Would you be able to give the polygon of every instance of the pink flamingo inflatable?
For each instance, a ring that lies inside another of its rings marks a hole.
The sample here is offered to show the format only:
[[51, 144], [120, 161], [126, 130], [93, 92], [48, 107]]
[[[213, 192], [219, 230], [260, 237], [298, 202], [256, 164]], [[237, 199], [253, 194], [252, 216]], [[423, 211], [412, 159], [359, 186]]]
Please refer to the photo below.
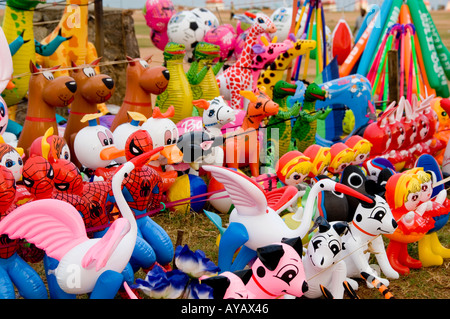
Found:
[[0, 223], [0, 234], [6, 234], [13, 239], [22, 238], [42, 249], [51, 257], [57, 259], [59, 263], [55, 271], [58, 284], [63, 291], [72, 294], [80, 294], [89, 293], [93, 291], [100, 276], [106, 271], [110, 270], [120, 274], [128, 263], [134, 249], [137, 235], [137, 224], [134, 216], [122, 192], [122, 182], [136, 167], [140, 167], [148, 161], [151, 155], [161, 151], [162, 146], [139, 156], [125, 163], [112, 178], [112, 189], [118, 207], [123, 217], [116, 219], [110, 228], [102, 238], [88, 238], [83, 220], [80, 214], [71, 204], [56, 199], [45, 199], [31, 202], [16, 209], [3, 219]]

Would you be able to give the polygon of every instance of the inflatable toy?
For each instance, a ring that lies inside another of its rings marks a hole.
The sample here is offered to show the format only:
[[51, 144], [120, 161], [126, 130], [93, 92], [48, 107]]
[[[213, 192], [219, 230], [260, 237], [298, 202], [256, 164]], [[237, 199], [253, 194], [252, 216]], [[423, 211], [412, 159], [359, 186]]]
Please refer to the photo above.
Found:
[[33, 73], [30, 79], [28, 97], [28, 104], [26, 116], [22, 131], [17, 145], [23, 149], [27, 157], [29, 153], [29, 148], [34, 140], [39, 137], [44, 135], [48, 128], [53, 127], [54, 132], [58, 132], [58, 128], [55, 115], [55, 107], [65, 107], [73, 102], [77, 86], [73, 78], [66, 76], [54, 77], [53, 72], [57, 69], [46, 70], [43, 72], [36, 67], [32, 61], [30, 61], [30, 71]]
[[[149, 211], [159, 208], [162, 200], [162, 180], [159, 174], [153, 169], [147, 165], [135, 168], [132, 172], [128, 174], [122, 183], [123, 190], [127, 202], [137, 219], [137, 225], [139, 230], [137, 242], [130, 261], [134, 273], [140, 268], [147, 269], [157, 262], [164, 267], [173, 259], [173, 246], [170, 238], [163, 228], [145, 214]], [[144, 130], [138, 130], [130, 135], [126, 143], [126, 150], [125, 155], [127, 161], [131, 161], [143, 154], [151, 152], [153, 148], [153, 142], [148, 132]], [[152, 160], [158, 156], [158, 152], [154, 152], [147, 160]], [[115, 197], [108, 196], [108, 203], [115, 203]], [[163, 150], [160, 146], [159, 151]]]
[[231, 123], [236, 120], [236, 111], [230, 107], [226, 101], [220, 96], [218, 96], [208, 101], [202, 99], [193, 101], [193, 103], [196, 107], [204, 110], [201, 121], [203, 130], [211, 135], [216, 138], [222, 137], [222, 128], [229, 123]]
[[[291, 145], [292, 133], [291, 118], [299, 114], [301, 106], [299, 102], [290, 107], [288, 105], [287, 100], [289, 97], [294, 95], [297, 85], [288, 83], [288, 82], [281, 80], [276, 83], [273, 89], [273, 101], [279, 105], [279, 110], [277, 114], [270, 117], [267, 126], [267, 132], [268, 150], [273, 147], [272, 152], [278, 149], [278, 156], [281, 157], [288, 151]], [[269, 162], [268, 164], [274, 165], [274, 163]], [[275, 136], [271, 135], [274, 131]], [[275, 138], [277, 134], [279, 138]]]
[[203, 20], [204, 24], [209, 27], [218, 27], [219, 25], [219, 21], [215, 14], [209, 10], [205, 8], [198, 8], [198, 7], [193, 9], [190, 11], [196, 14], [196, 15], [200, 17], [201, 20]]
[[[191, 174], [187, 174], [179, 177], [176, 180], [172, 185], [167, 192], [167, 198], [168, 202], [172, 202], [177, 201], [184, 199], [188, 199], [184, 204], [175, 206], [171, 209], [180, 213], [186, 214], [192, 212], [200, 213], [204, 207], [207, 197], [205, 196], [201, 197], [198, 196], [207, 192], [207, 186], [203, 179], [195, 175]], [[195, 195], [195, 199], [189, 200], [189, 198], [194, 197]]]
[[208, 277], [209, 276], [200, 277], [200, 282], [209, 286], [213, 288], [213, 298], [218, 300], [223, 299], [252, 299], [252, 296], [250, 295], [246, 286], [252, 275], [252, 269], [248, 269], [246, 270], [231, 272], [227, 271], [223, 272], [219, 275]]
[[295, 141], [296, 148], [300, 151], [304, 151], [309, 145], [315, 144], [317, 125], [316, 120], [320, 119], [325, 120], [330, 113], [332, 109], [328, 107], [326, 110], [316, 112], [315, 105], [317, 100], [322, 100], [323, 102], [326, 98], [327, 92], [314, 83], [311, 83], [306, 89], [304, 95], [304, 101], [302, 107], [302, 109], [299, 114], [292, 129], [292, 134]]
[[[220, 95], [219, 88], [216, 80], [216, 76], [222, 68], [224, 62], [222, 60], [213, 65], [214, 60], [219, 57], [220, 52], [220, 48], [219, 46], [202, 41], [197, 44], [194, 50], [194, 59], [186, 75], [191, 87], [194, 100], [202, 99], [211, 100]], [[200, 117], [202, 114], [202, 108], [199, 111]]]
[[[225, 100], [230, 101], [230, 105], [235, 109], [241, 109], [241, 100], [240, 91], [245, 90], [251, 90], [253, 86], [252, 81], [251, 65], [252, 59], [251, 52], [252, 48], [257, 42], [259, 36], [265, 32], [272, 33], [276, 31], [276, 28], [271, 20], [265, 15], [260, 13], [254, 14], [248, 12], [244, 15], [235, 15], [235, 17], [241, 20], [252, 24], [245, 42], [245, 46], [238, 60], [217, 77], [220, 93], [224, 98]], [[244, 102], [244, 111], [247, 107], [247, 103]]]
[[[443, 99], [438, 97], [431, 100], [431, 106], [437, 115], [438, 117], [438, 127], [434, 136], [443, 143], [447, 144], [450, 136], [450, 118], [449, 114], [450, 110], [450, 99]], [[441, 165], [443, 164], [443, 160], [445, 149], [437, 153], [435, 157], [439, 164]]]
[[111, 98], [115, 91], [115, 85], [114, 81], [110, 76], [102, 74], [98, 74], [95, 69], [100, 61], [100, 58], [89, 63], [78, 66], [72, 61], [72, 66], [74, 69], [69, 72], [70, 76], [74, 79], [77, 85], [77, 90], [70, 108], [69, 115], [66, 127], [64, 131], [64, 138], [68, 143], [72, 155], [71, 162], [72, 160], [78, 167], [80, 164], [74, 151], [74, 141], [75, 137], [80, 130], [88, 125], [87, 121], [82, 123], [81, 119], [87, 114], [92, 114], [98, 112], [98, 104], [107, 102]]
[[115, 146], [112, 132], [106, 127], [98, 124], [97, 119], [103, 114], [99, 113], [85, 115], [82, 119], [83, 122], [88, 122], [89, 125], [79, 130], [74, 139], [74, 156], [76, 156], [81, 166], [80, 167], [81, 171], [85, 174], [87, 179], [93, 181], [96, 177], [105, 180], [110, 178], [116, 169], [116, 167], [107, 168], [113, 159], [124, 155], [124, 150], [120, 150]]
[[[9, 234], [14, 238], [25, 238], [38, 247], [44, 249], [49, 256], [60, 261], [54, 273], [61, 289], [67, 293], [74, 294], [90, 293], [90, 298], [113, 298], [123, 281], [123, 276], [120, 274], [127, 264], [132, 254], [135, 245], [137, 234], [137, 227], [136, 220], [123, 195], [121, 186], [123, 179], [137, 167], [141, 166], [147, 162], [150, 152], [134, 159], [123, 165], [112, 180], [112, 187], [117, 204], [123, 217], [116, 219], [105, 236], [99, 239], [89, 239], [86, 235], [86, 229], [81, 217], [74, 207], [67, 203], [58, 200], [48, 199], [32, 202], [17, 209], [6, 217], [0, 223], [0, 233]], [[66, 268], [78, 265], [80, 272], [79, 285], [70, 285], [71, 280], [67, 277], [73, 274]], [[23, 222], [29, 225], [30, 221], [28, 217], [32, 217], [34, 226], [30, 229], [40, 229], [37, 235], [23, 227]], [[62, 227], [54, 227], [53, 223], [62, 224]], [[66, 234], [65, 239], [61, 239], [61, 232]], [[160, 150], [155, 148], [154, 153]]]
[[347, 146], [346, 144], [340, 142], [335, 144], [330, 147], [331, 161], [328, 167], [328, 170], [332, 175], [339, 176], [342, 172], [347, 166], [351, 165], [355, 157], [353, 149]]
[[189, 174], [199, 175], [200, 168], [205, 164], [223, 166], [224, 161], [223, 140], [220, 138], [215, 138], [205, 131], [193, 131], [187, 132], [180, 136], [177, 142], [177, 146], [183, 154], [183, 162], [189, 164], [190, 168]]
[[395, 171], [395, 169], [391, 162], [381, 157], [378, 157], [367, 160], [363, 165], [364, 170], [365, 168], [367, 179], [370, 180], [377, 181], [382, 170], [387, 168], [393, 171]]
[[[370, 119], [375, 118], [375, 109], [371, 92], [370, 83], [366, 78], [356, 74], [351, 76], [336, 79], [320, 84], [319, 87], [327, 92], [325, 100], [317, 100], [315, 104], [316, 111], [322, 110], [329, 106], [334, 110], [327, 116], [325, 121], [319, 120], [317, 124], [316, 144], [329, 147], [337, 141], [345, 142], [347, 138], [358, 133], [368, 125]], [[355, 119], [355, 123], [350, 133], [343, 137], [343, 121], [346, 109], [350, 109], [353, 114]], [[303, 103], [304, 95], [306, 89], [302, 81], [297, 81], [297, 91], [295, 95], [289, 99], [290, 103], [300, 102]]]
[[302, 248], [301, 238], [290, 238], [265, 246], [259, 247], [256, 252], [258, 258], [255, 261], [252, 266], [252, 276], [246, 285], [250, 295], [255, 299], [276, 299], [288, 295], [300, 297], [309, 290], [303, 267], [302, 258], [303, 246]]
[[[307, 202], [305, 206], [299, 227], [293, 230], [288, 227], [275, 210], [268, 205], [268, 199], [261, 186], [246, 176], [223, 167], [204, 166], [205, 170], [211, 172], [211, 176], [223, 184], [234, 205], [234, 210], [230, 213], [229, 225], [223, 233], [220, 240], [218, 265], [222, 271], [243, 269], [248, 262], [253, 258], [258, 247], [264, 246], [274, 242], [279, 242], [284, 238], [305, 237], [310, 227], [315, 199], [321, 190], [336, 190], [372, 203], [372, 200], [348, 187], [329, 180], [324, 180], [314, 185], [309, 193]], [[294, 194], [297, 195], [297, 189], [292, 186], [288, 186], [283, 190], [287, 192], [292, 189]], [[212, 221], [217, 223], [212, 213], [205, 211], [205, 213]], [[233, 255], [240, 246], [240, 252], [233, 261]], [[294, 196], [288, 200], [290, 205]], [[287, 204], [286, 199], [284, 199], [282, 204]], [[266, 229], [262, 233], [260, 229]]]
[[167, 31], [159, 32], [155, 30], [151, 29], [153, 30], [150, 30], [150, 39], [154, 46], [158, 48], [159, 50], [163, 51], [165, 47], [169, 41], [168, 34], [167, 36]]
[[66, 141], [63, 137], [53, 134], [53, 127], [50, 127], [43, 136], [39, 137], [33, 141], [30, 147], [30, 156], [37, 155], [42, 156], [48, 159], [52, 158], [57, 159], [61, 158], [62, 159], [71, 160], [71, 153]]
[[421, 167], [430, 176], [422, 175], [426, 178], [422, 182], [422, 187], [421, 202], [431, 201], [432, 205], [432, 209], [429, 210], [434, 220], [434, 226], [423, 238], [419, 240], [418, 245], [419, 260], [422, 262], [423, 267], [436, 266], [442, 265], [444, 258], [450, 258], [450, 250], [442, 245], [439, 240], [437, 233], [448, 222], [449, 216], [449, 210], [448, 208], [449, 202], [446, 196], [446, 191], [443, 184], [435, 186], [432, 186], [443, 180], [443, 177], [439, 165], [434, 157], [429, 154], [423, 154], [416, 160], [416, 167]]
[[393, 101], [390, 106], [378, 117], [377, 121], [369, 124], [364, 131], [363, 138], [369, 141], [373, 145], [371, 149], [370, 159], [381, 156], [389, 149], [392, 139], [392, 134], [389, 126], [388, 125], [388, 116], [395, 110], [392, 106], [396, 104]]
[[295, 186], [304, 181], [309, 174], [311, 170], [312, 163], [310, 162], [310, 158], [307, 157], [302, 153], [298, 151], [291, 151], [281, 156], [275, 167], [277, 176], [282, 183], [286, 185]]
[[185, 47], [186, 60], [192, 61], [194, 48], [198, 42], [203, 41], [206, 31], [212, 27], [205, 24], [205, 21], [198, 15], [194, 12], [185, 10], [185, 11], [176, 12], [169, 21], [167, 27], [167, 34], [170, 42], [181, 44]]
[[425, 235], [433, 226], [433, 220], [420, 214], [423, 210], [424, 206], [420, 206], [421, 183], [417, 174], [409, 171], [395, 174], [387, 180], [385, 197], [398, 223], [398, 228], [394, 233], [385, 235], [390, 240], [386, 250], [391, 266], [399, 273], [403, 275], [409, 273], [410, 268], [418, 269], [422, 267], [422, 262], [411, 257], [407, 251], [407, 247], [409, 243], [413, 243], [422, 239]]
[[183, 155], [176, 144], [179, 137], [178, 130], [175, 124], [171, 119], [174, 115], [175, 111], [172, 105], [166, 112], [162, 113], [157, 106], [154, 108], [152, 117], [148, 119], [141, 125], [141, 129], [148, 131], [155, 147], [163, 146], [164, 148], [160, 153], [158, 158], [149, 162], [149, 165], [159, 173], [163, 180], [163, 192], [170, 188], [178, 176], [178, 174], [172, 165], [182, 163]]
[[[251, 91], [241, 91], [240, 94], [250, 100], [243, 123], [239, 129], [225, 136], [225, 163], [227, 167], [239, 168], [239, 166], [248, 165], [250, 168], [252, 176], [256, 177], [260, 174], [259, 169], [259, 161], [260, 145], [258, 139], [258, 130], [261, 122], [267, 117], [278, 113], [279, 106], [269, 98], [265, 92], [265, 89], [256, 90], [256, 94]], [[260, 105], [265, 105], [261, 110]]]
[[220, 53], [220, 59], [224, 60], [229, 58], [233, 55], [236, 43], [236, 32], [231, 24], [223, 24], [216, 27], [211, 28], [206, 32], [203, 40], [208, 43], [213, 44], [219, 46], [220, 50], [219, 55]]
[[380, 7], [379, 16], [373, 19], [376, 20], [377, 26], [371, 30], [370, 35], [367, 41], [367, 45], [365, 46], [356, 72], [366, 77], [369, 68], [369, 64], [374, 60], [372, 59], [376, 52], [378, 52], [380, 48], [383, 36], [386, 32], [398, 19], [402, 2], [398, 0], [389, 0], [382, 3]]
[[342, 236], [348, 228], [347, 222], [334, 222], [328, 223], [324, 218], [318, 218], [315, 222], [318, 226], [318, 230], [309, 241], [303, 260], [303, 264], [308, 285], [308, 291], [303, 295], [307, 298], [318, 298], [322, 297], [322, 291], [321, 286], [325, 286], [335, 299], [343, 299], [345, 283], [347, 276], [347, 271], [345, 262], [341, 260], [341, 252], [343, 251]]
[[54, 186], [53, 182], [54, 172], [48, 160], [41, 156], [36, 155], [29, 158], [25, 163], [23, 167], [22, 180], [23, 183], [28, 190], [33, 196], [35, 200], [40, 199], [51, 198], [54, 190]]
[[193, 108], [192, 104], [193, 98], [193, 94], [190, 85], [183, 67], [182, 61], [186, 51], [184, 44], [181, 44], [173, 42], [169, 42], [164, 49], [164, 61], [170, 75], [170, 80], [165, 91], [157, 96], [155, 104], [163, 112], [167, 111], [169, 107], [173, 106], [175, 109], [175, 114], [172, 120], [176, 123], [183, 119], [192, 115]]
[[158, 32], [162, 32], [167, 30], [167, 26], [170, 19], [175, 13], [176, 11], [171, 0], [147, 0], [143, 9], [143, 11], [146, 21], [147, 25], [153, 30]]
[[126, 75], [126, 87], [125, 96], [122, 104], [111, 125], [111, 131], [114, 131], [121, 124], [128, 122], [128, 112], [139, 112], [147, 118], [152, 117], [152, 106], [151, 93], [158, 96], [161, 94], [167, 89], [169, 83], [169, 79], [172, 79], [171, 74], [167, 68], [158, 66], [156, 67], [150, 67], [149, 64], [151, 57], [144, 59], [127, 57], [128, 63]]
[[[0, 42], [1, 54], [0, 59], [3, 61], [2, 66], [0, 73], [0, 79], [3, 79], [0, 82], [0, 93], [4, 91], [9, 85], [13, 74], [13, 62], [12, 58], [11, 53], [8, 49], [8, 43], [5, 35], [2, 29], [0, 27]], [[5, 101], [1, 96], [0, 99], [0, 135], [3, 136], [7, 129], [9, 121], [9, 117], [8, 106]]]
[[[121, 150], [126, 148], [127, 141], [131, 134], [135, 132], [140, 129], [140, 123], [146, 122], [147, 118], [140, 113], [128, 111], [128, 115], [132, 121], [120, 124], [114, 131], [113, 134], [114, 141], [117, 148]], [[121, 164], [127, 161], [125, 156], [122, 156], [115, 159], [115, 162]]]
[[[45, 67], [61, 66], [63, 68], [69, 68], [72, 62], [81, 65], [89, 61], [93, 61], [98, 58], [96, 47], [88, 38], [88, 18], [89, 14], [88, 5], [88, 0], [66, 0], [65, 10], [59, 23], [55, 30], [41, 41], [44, 43], [51, 41], [59, 34], [70, 35], [69, 40], [65, 42], [50, 56], [41, 58], [38, 56], [36, 62]], [[100, 103], [97, 108], [104, 114], [110, 113], [105, 103]], [[67, 75], [67, 71], [61, 71], [57, 75]], [[99, 74], [100, 72], [99, 66], [96, 69]]]
[[345, 60], [350, 53], [354, 44], [352, 32], [348, 24], [345, 19], [340, 19], [337, 23], [331, 35], [332, 39], [332, 54], [337, 60], [338, 65], [342, 65]]
[[[283, 41], [288, 39], [290, 33], [292, 33], [291, 26], [292, 22], [293, 8], [291, 7], [280, 7], [273, 11], [270, 17], [278, 30], [272, 34], [272, 39], [277, 37], [278, 41]], [[299, 16], [298, 14], [296, 20], [297, 20]], [[306, 16], [303, 17], [306, 18]]]
[[367, 160], [370, 155], [370, 152], [373, 145], [367, 140], [362, 137], [358, 135], [353, 135], [344, 143], [351, 148], [352, 148], [354, 155], [354, 159], [351, 164], [352, 165], [358, 165], [362, 167], [363, 163]]
[[293, 41], [289, 39], [282, 42], [277, 42], [277, 39], [275, 37], [270, 43], [263, 34], [260, 39], [264, 45], [256, 44], [252, 47], [253, 54], [252, 63], [252, 78], [253, 76], [252, 85], [254, 90], [257, 86], [257, 82], [262, 71], [268, 68], [275, 60], [279, 56], [284, 53], [289, 49], [293, 47]]
[[[41, 57], [37, 56], [36, 60], [38, 64], [45, 68], [51, 68], [59, 65], [62, 69], [70, 68], [73, 61], [76, 65], [81, 65], [97, 59], [98, 55], [94, 44], [88, 40], [88, 16], [89, 18], [88, 0], [66, 0], [64, 11], [58, 26], [45, 38], [41, 42], [45, 44], [53, 40], [59, 34], [70, 37], [68, 41], [66, 41], [51, 55], [47, 57]], [[101, 104], [99, 107], [102, 112], [106, 112], [105, 105]], [[68, 75], [68, 71], [60, 71], [59, 75]], [[97, 66], [97, 72], [100, 73], [100, 71]]]
[[[22, 244], [18, 239], [10, 239], [7, 235], [2, 233], [1, 240], [2, 247], [0, 248], [1, 272], [2, 289], [0, 295], [0, 299], [16, 299], [16, 287], [20, 296], [26, 299], [48, 299], [47, 289], [41, 278], [35, 270], [18, 255], [19, 249]], [[1, 191], [0, 202], [1, 216], [0, 221], [6, 217], [11, 206], [14, 206], [14, 202], [16, 195], [15, 179], [10, 171], [4, 167], [0, 167], [0, 185]], [[16, 269], [12, 273], [10, 269]]]
[[312, 165], [311, 170], [308, 176], [310, 178], [320, 175], [326, 174], [329, 165], [331, 161], [331, 157], [330, 148], [320, 146], [316, 144], [313, 144], [304, 151], [304, 155], [310, 158]]
[[[350, 278], [360, 278], [361, 272], [366, 272], [376, 278], [386, 286], [389, 286], [389, 280], [380, 278], [376, 271], [369, 264], [369, 258], [370, 254], [365, 254], [370, 243], [370, 253], [374, 254], [381, 271], [387, 278], [394, 279], [398, 279], [399, 275], [388, 259], [388, 253], [385, 248], [382, 236], [392, 234], [396, 230], [397, 226], [394, 216], [387, 202], [381, 197], [375, 194], [373, 203], [369, 204], [361, 202], [356, 210], [352, 221], [349, 225], [349, 231], [342, 236], [342, 241], [345, 246], [341, 256], [346, 264], [348, 280], [347, 280], [355, 291], [358, 287], [358, 283]], [[373, 287], [368, 281], [368, 287]]]
[[[30, 60], [35, 62], [38, 57], [36, 53], [40, 53], [48, 55], [53, 53], [59, 46], [63, 42], [68, 39], [58, 34], [54, 41], [46, 45], [42, 45], [34, 39], [33, 19], [36, 6], [41, 2], [39, 1], [26, 1], [8, 0], [6, 4], [5, 12], [2, 26], [8, 43], [14, 42], [18, 35], [23, 35], [26, 39], [20, 48], [13, 57], [14, 72], [13, 73], [14, 76], [22, 75], [29, 72], [29, 64]], [[4, 91], [3, 96], [8, 106], [12, 107], [18, 104], [26, 95], [29, 87], [30, 75], [25, 75], [13, 79], [14, 88], [10, 89]], [[12, 118], [16, 114], [12, 112]]]
[[415, 26], [418, 41], [422, 50], [422, 57], [425, 69], [428, 76], [428, 80], [431, 87], [436, 90], [437, 95], [444, 98], [448, 98], [450, 94], [446, 77], [445, 72], [442, 66], [434, 41], [432, 46], [427, 44], [435, 37], [432, 33], [432, 20], [423, 2], [407, 1], [412, 20]]

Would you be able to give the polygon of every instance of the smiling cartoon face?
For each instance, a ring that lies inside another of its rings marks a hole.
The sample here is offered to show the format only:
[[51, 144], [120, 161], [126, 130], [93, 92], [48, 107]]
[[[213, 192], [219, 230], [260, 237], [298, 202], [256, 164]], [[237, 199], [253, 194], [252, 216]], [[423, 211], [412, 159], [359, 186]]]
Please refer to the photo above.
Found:
[[21, 180], [23, 171], [23, 162], [22, 158], [18, 152], [11, 146], [7, 144], [0, 144], [0, 165], [4, 166], [9, 169], [12, 173], [16, 182]]
[[397, 224], [394, 218], [390, 207], [384, 199], [380, 195], [375, 195], [374, 204], [369, 206], [362, 204], [359, 205], [356, 211], [353, 219], [353, 223], [357, 225], [361, 229], [368, 233], [375, 235], [382, 234], [390, 234], [394, 232], [397, 227]]
[[346, 228], [347, 223], [341, 222], [333, 222], [329, 223], [326, 221], [319, 227], [319, 231], [311, 238], [307, 249], [306, 258], [309, 258], [313, 266], [324, 270], [340, 260], [340, 252], [343, 250], [343, 244], [340, 236]]
[[90, 126], [84, 128], [77, 133], [74, 143], [74, 151], [76, 154], [77, 158], [82, 165], [88, 168], [95, 169], [108, 166], [113, 159], [122, 155], [115, 146], [112, 132], [107, 128], [100, 125]]

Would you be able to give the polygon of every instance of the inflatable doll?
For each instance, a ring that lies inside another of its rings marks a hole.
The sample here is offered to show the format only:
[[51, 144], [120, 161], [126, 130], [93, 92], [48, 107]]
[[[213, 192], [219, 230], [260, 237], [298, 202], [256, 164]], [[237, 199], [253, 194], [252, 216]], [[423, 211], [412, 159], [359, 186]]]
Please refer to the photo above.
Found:
[[254, 297], [249, 294], [248, 290], [245, 285], [248, 283], [253, 274], [251, 269], [241, 270], [242, 271], [230, 272], [228, 271], [220, 273], [220, 275], [212, 276], [211, 277], [205, 276], [199, 278], [201, 284], [205, 284], [213, 288], [213, 299], [251, 299]]
[[433, 185], [443, 180], [443, 177], [438, 162], [431, 154], [422, 154], [416, 162], [416, 167], [421, 167], [429, 174], [424, 174], [424, 179], [422, 185], [421, 201], [424, 202], [428, 201], [432, 204], [428, 207], [433, 211], [432, 217], [435, 221], [434, 226], [421, 240], [420, 238], [418, 245], [419, 259], [424, 267], [426, 267], [443, 264], [443, 258], [450, 258], [450, 249], [443, 247], [439, 240], [437, 233], [448, 222], [449, 216], [449, 201], [447, 198], [447, 192], [443, 184], [432, 187]]
[[[116, 147], [120, 150], [125, 149], [125, 145], [128, 138], [131, 134], [140, 129], [140, 123], [144, 122], [148, 119], [142, 114], [137, 112], [133, 112], [129, 111], [128, 114], [132, 121], [123, 123], [116, 127], [116, 128], [113, 132], [113, 136]], [[115, 162], [121, 164], [127, 161], [125, 156], [122, 156], [115, 159]]]
[[331, 161], [328, 167], [328, 171], [335, 176], [339, 176], [342, 171], [354, 161], [354, 150], [343, 143], [339, 142], [334, 144], [330, 148], [331, 157]]
[[308, 175], [309, 179], [319, 175], [326, 175], [328, 167], [331, 162], [331, 157], [330, 148], [317, 145], [318, 144], [313, 144], [304, 151], [304, 155], [310, 158], [312, 165], [310, 173]]
[[[0, 299], [15, 299], [16, 295], [15, 286], [20, 296], [27, 299], [48, 299], [47, 290], [43, 281], [35, 270], [18, 255], [19, 246], [23, 244], [17, 239], [10, 239], [7, 235], [2, 232], [0, 239], [0, 279], [2, 288], [0, 292]], [[0, 166], [0, 211], [0, 220], [2, 220], [7, 216], [7, 212], [14, 203], [16, 189], [14, 176], [6, 167]]]
[[71, 159], [71, 153], [68, 145], [65, 139], [61, 136], [54, 134], [52, 126], [50, 127], [43, 136], [39, 137], [31, 144], [30, 149], [30, 157], [34, 155], [42, 156], [48, 159], [50, 155], [55, 159], [61, 158], [70, 161]]
[[357, 165], [362, 167], [363, 163], [369, 158], [371, 149], [373, 145], [367, 140], [358, 135], [353, 135], [345, 141], [345, 144], [349, 147], [353, 149], [354, 155], [354, 159], [351, 164], [352, 165]]
[[406, 171], [407, 172], [394, 174], [388, 181], [386, 185], [386, 200], [392, 210], [394, 217], [398, 224], [397, 230], [392, 234], [384, 235], [391, 240], [388, 245], [386, 251], [391, 265], [397, 272], [403, 275], [409, 273], [410, 268], [418, 269], [422, 267], [422, 263], [409, 255], [407, 249], [408, 244], [416, 242], [423, 238], [425, 235], [433, 226], [432, 220], [422, 217], [424, 205], [419, 209], [421, 194], [421, 183], [417, 174]]

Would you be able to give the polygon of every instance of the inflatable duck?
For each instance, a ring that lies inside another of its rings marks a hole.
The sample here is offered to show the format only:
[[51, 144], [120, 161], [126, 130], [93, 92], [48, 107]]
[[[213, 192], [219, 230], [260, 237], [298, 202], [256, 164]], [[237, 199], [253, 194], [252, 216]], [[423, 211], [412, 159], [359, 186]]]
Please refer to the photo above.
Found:
[[[158, 107], [155, 107], [151, 118], [147, 119], [140, 127], [150, 133], [154, 148], [162, 146], [164, 147], [158, 159], [150, 162], [148, 164], [158, 171], [163, 180], [163, 191], [167, 190], [175, 181], [178, 175], [177, 170], [176, 172], [173, 164], [181, 163], [183, 159], [183, 155], [177, 145], [177, 143], [179, 136], [178, 130], [175, 124], [171, 119], [175, 115], [175, 110], [173, 106], [170, 106], [166, 112], [162, 113]], [[186, 168], [190, 168], [188, 164]]]
[[92, 181], [98, 178], [101, 180], [108, 180], [114, 173], [117, 167], [111, 167], [112, 161], [114, 159], [124, 155], [124, 151], [119, 149], [115, 146], [112, 132], [106, 127], [98, 124], [97, 119], [103, 114], [99, 113], [88, 114], [83, 117], [81, 121], [85, 122], [88, 121], [88, 126], [80, 130], [77, 134], [74, 141], [74, 151], [81, 165], [81, 171], [85, 174], [84, 179]]

